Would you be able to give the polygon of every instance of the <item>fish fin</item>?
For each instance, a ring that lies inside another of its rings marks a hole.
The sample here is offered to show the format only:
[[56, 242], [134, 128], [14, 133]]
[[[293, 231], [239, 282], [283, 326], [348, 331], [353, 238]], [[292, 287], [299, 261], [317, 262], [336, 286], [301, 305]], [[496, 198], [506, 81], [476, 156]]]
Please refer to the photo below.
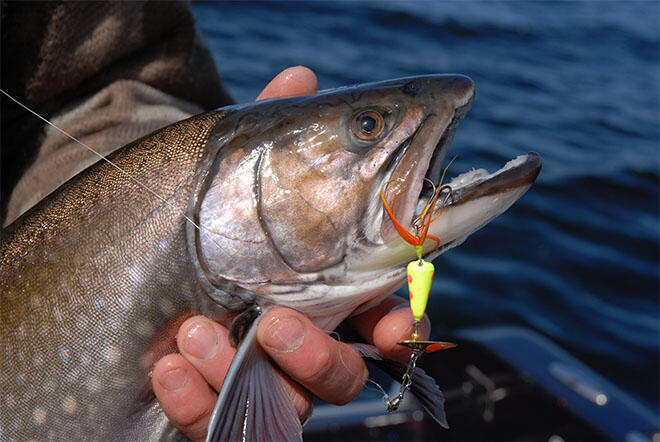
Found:
[[370, 344], [362, 343], [350, 342], [352, 343], [347, 343], [363, 358], [368, 358], [376, 360], [384, 360], [378, 348]]
[[[410, 391], [418, 400], [427, 413], [440, 425], [445, 429], [449, 428], [446, 417], [444, 406], [445, 399], [434, 379], [426, 374], [421, 368], [416, 367], [413, 376], [413, 381], [410, 387]], [[370, 358], [373, 364], [384, 371], [400, 383], [407, 368], [406, 364], [383, 358], [378, 349], [374, 346], [362, 343], [350, 343], [351, 347], [363, 357]]]
[[239, 347], [225, 379], [209, 423], [206, 441], [302, 441], [302, 428], [298, 415], [275, 370], [268, 357], [256, 341], [256, 332], [261, 316], [254, 320]]

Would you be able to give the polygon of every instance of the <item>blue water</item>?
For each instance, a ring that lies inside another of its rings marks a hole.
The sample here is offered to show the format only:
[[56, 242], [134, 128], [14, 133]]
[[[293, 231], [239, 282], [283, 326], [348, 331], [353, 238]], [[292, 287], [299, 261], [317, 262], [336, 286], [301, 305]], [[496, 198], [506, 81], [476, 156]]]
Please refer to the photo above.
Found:
[[533, 149], [543, 157], [543, 169], [535, 187], [508, 212], [471, 237], [464, 245], [445, 254], [436, 261], [436, 279], [430, 305], [435, 337], [441, 338], [448, 329], [501, 322], [521, 324], [543, 333], [626, 390], [658, 411], [660, 311], [659, 292], [659, 137], [659, 2], [389, 2], [244, 3], [194, 4], [194, 12], [228, 89], [239, 102], [252, 100], [272, 76], [290, 65], [305, 64], [317, 73], [322, 88], [417, 74], [453, 72], [469, 75], [477, 84], [477, 96], [472, 109], [459, 127], [450, 152], [461, 154], [451, 169], [455, 174], [476, 166], [494, 170], [516, 156]]

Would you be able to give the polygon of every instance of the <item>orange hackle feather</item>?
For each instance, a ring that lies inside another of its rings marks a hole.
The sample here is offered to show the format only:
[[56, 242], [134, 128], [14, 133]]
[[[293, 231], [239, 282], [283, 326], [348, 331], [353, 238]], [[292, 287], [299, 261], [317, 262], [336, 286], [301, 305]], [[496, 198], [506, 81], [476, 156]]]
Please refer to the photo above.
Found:
[[444, 205], [439, 211], [437, 215], [433, 218], [433, 209], [439, 196], [445, 174], [449, 167], [457, 157], [455, 156], [447, 165], [444, 169], [439, 183], [431, 201], [428, 202], [421, 214], [423, 222], [421, 230], [421, 234], [416, 235], [407, 230], [396, 218], [395, 211], [396, 203], [400, 193], [395, 196], [391, 208], [387, 202], [384, 195], [384, 190], [387, 185], [396, 179], [389, 180], [382, 184], [380, 191], [380, 195], [382, 202], [396, 229], [400, 236], [407, 242], [415, 247], [421, 247], [428, 238], [436, 243], [434, 247], [426, 253], [429, 253], [437, 249], [440, 245], [440, 239], [433, 235], [428, 235], [428, 231], [432, 222], [433, 222], [443, 213]]
[[[432, 221], [432, 211], [429, 211], [424, 222], [419, 236], [415, 235], [407, 230], [396, 218], [395, 211], [396, 202], [400, 194], [396, 195], [393, 201], [392, 207], [390, 207], [385, 198], [384, 193], [384, 189], [387, 184], [395, 180], [390, 180], [381, 185], [380, 195], [382, 202], [396, 229], [400, 236], [408, 243], [416, 247], [422, 246], [427, 238], [436, 242], [435, 247], [428, 252], [431, 252], [441, 245], [438, 238], [432, 235], [428, 235], [428, 230]], [[437, 191], [430, 205], [434, 206], [438, 196], [438, 192]]]

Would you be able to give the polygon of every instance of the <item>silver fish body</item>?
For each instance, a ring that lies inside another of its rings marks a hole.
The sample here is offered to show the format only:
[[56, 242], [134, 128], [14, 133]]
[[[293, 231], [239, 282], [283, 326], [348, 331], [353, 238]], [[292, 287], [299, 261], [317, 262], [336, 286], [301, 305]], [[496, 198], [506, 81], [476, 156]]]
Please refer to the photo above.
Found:
[[[415, 252], [397, 236], [377, 194], [385, 180], [399, 180], [388, 188], [388, 198], [400, 191], [399, 218], [409, 229], [424, 196], [424, 176], [436, 177], [456, 123], [472, 103], [473, 82], [462, 76], [423, 76], [337, 89], [314, 96], [269, 101], [221, 109], [174, 124], [123, 147], [109, 158], [127, 173], [101, 161], [72, 179], [2, 232], [0, 326], [0, 438], [9, 440], [44, 439], [155, 439], [177, 435], [159, 408], [150, 388], [149, 370], [159, 358], [176, 349], [173, 338], [182, 319], [199, 312], [212, 317], [258, 305], [283, 305], [298, 309], [329, 330], [351, 314], [375, 304], [405, 281], [404, 265]], [[507, 208], [529, 188], [541, 166], [534, 154], [519, 158], [496, 174], [473, 172], [453, 181], [456, 195], [430, 230], [443, 241], [434, 256], [453, 246]]]

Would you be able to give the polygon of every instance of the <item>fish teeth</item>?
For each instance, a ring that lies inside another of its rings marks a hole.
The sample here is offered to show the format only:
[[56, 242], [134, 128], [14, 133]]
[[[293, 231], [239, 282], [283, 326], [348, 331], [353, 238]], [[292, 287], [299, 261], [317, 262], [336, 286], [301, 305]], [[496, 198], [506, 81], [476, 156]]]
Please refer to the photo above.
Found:
[[473, 169], [463, 173], [453, 178], [449, 183], [450, 186], [454, 186], [456, 187], [465, 185], [478, 179], [489, 175], [488, 171], [484, 169]]
[[486, 170], [482, 168], [470, 170], [452, 178], [448, 184], [453, 187], [456, 188], [463, 186], [481, 179], [486, 179], [510, 169], [518, 166], [526, 161], [529, 155], [524, 154], [510, 160], [500, 169], [492, 173], [490, 173]]

